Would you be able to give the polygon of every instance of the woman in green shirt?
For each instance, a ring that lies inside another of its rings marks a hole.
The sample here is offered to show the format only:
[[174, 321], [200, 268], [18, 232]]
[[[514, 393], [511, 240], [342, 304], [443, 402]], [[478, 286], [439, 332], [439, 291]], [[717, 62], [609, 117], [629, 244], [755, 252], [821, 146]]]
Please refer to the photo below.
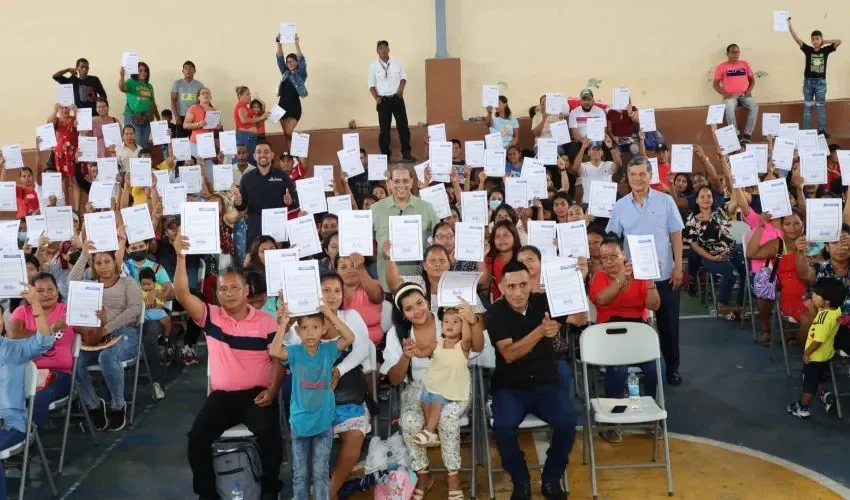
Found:
[[153, 119], [160, 120], [160, 115], [155, 102], [154, 90], [150, 80], [150, 70], [148, 64], [139, 61], [138, 68], [139, 73], [131, 75], [127, 79], [123, 66], [120, 72], [119, 89], [126, 94], [127, 99], [124, 111], [125, 125], [132, 126], [135, 130], [137, 142], [142, 148], [147, 148], [150, 135], [150, 123]]

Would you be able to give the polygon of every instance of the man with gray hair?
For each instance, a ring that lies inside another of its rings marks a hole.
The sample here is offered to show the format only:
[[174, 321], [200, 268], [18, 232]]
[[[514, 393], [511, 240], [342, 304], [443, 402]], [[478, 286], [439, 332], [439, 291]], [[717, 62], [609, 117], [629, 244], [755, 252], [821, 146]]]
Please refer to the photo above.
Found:
[[681, 378], [678, 372], [679, 362], [679, 288], [683, 282], [682, 240], [682, 231], [684, 227], [679, 211], [672, 197], [666, 194], [650, 189], [651, 175], [651, 165], [645, 158], [637, 157], [629, 162], [626, 173], [631, 192], [617, 201], [606, 229], [622, 237], [629, 235], [653, 235], [661, 267], [661, 279], [655, 282], [662, 302], [657, 312], [657, 321], [661, 347], [667, 370], [667, 382], [672, 385], [680, 385]]

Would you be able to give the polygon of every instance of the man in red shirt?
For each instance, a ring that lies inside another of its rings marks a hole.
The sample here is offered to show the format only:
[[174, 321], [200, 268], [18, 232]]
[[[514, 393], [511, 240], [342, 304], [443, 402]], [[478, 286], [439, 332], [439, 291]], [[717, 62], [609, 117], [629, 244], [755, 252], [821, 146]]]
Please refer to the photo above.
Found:
[[[725, 107], [727, 123], [736, 127], [741, 142], [746, 143], [751, 142], [751, 137], [758, 115], [758, 104], [752, 97], [752, 91], [755, 85], [755, 76], [750, 66], [746, 61], [740, 60], [740, 48], [735, 44], [731, 44], [726, 48], [727, 60], [719, 65], [714, 73], [713, 86], [714, 90], [723, 96]], [[742, 134], [736, 124], [735, 111], [738, 106], [742, 106], [748, 110], [748, 118]]]
[[[638, 110], [635, 106], [630, 106], [629, 109], [619, 110], [609, 109], [607, 113], [608, 131], [621, 153], [629, 152], [633, 155], [637, 155], [638, 151], [636, 138], [638, 130], [637, 116]], [[630, 147], [634, 144], [634, 148]]]

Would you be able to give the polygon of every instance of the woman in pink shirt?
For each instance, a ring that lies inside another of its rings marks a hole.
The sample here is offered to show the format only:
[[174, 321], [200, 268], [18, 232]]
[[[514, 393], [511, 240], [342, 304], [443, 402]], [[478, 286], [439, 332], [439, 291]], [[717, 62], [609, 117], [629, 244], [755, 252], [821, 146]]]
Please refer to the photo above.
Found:
[[[75, 335], [73, 328], [65, 324], [66, 305], [61, 303], [55, 278], [50, 273], [39, 273], [29, 281], [39, 296], [43, 312], [47, 317], [51, 330], [56, 337], [54, 346], [44, 354], [33, 360], [40, 371], [48, 369], [47, 385], [36, 394], [35, 402], [34, 422], [44, 430], [48, 423], [48, 408], [50, 403], [68, 396], [70, 391], [73, 360], [73, 347]], [[9, 337], [13, 339], [26, 339], [36, 334], [36, 318], [30, 305], [23, 304], [14, 310], [9, 319]]]
[[366, 270], [364, 258], [360, 254], [354, 253], [346, 257], [337, 256], [334, 266], [342, 278], [344, 286], [344, 309], [357, 311], [366, 323], [370, 339], [376, 346], [382, 342], [384, 334], [381, 325], [381, 316], [384, 294], [379, 281], [372, 279]]

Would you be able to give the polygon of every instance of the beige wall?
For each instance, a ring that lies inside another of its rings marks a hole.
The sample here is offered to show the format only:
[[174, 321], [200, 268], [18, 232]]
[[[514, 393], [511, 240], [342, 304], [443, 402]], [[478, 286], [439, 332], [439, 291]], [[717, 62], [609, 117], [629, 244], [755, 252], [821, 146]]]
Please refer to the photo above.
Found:
[[[212, 89], [215, 104], [226, 113], [228, 127], [237, 85], [247, 85], [272, 101], [279, 76], [274, 60], [274, 38], [279, 20], [296, 21], [310, 72], [301, 129], [343, 127], [353, 118], [361, 125], [374, 125], [377, 119], [367, 88], [367, 67], [375, 56], [375, 41], [388, 38], [393, 52], [405, 65], [409, 82], [406, 97], [411, 124], [425, 120], [424, 61], [434, 55], [433, 0], [317, 0], [286, 2], [268, 0], [183, 2], [178, 10], [173, 0], [150, 0], [128, 12], [115, 1], [89, 0], [83, 9], [73, 3], [5, 2], [0, 20], [0, 40], [7, 75], [3, 82], [0, 142], [33, 146], [34, 128], [46, 118], [56, 93], [50, 74], [84, 56], [92, 62], [92, 73], [102, 77], [111, 99], [113, 116], [120, 116], [125, 100], [116, 88], [122, 50], [136, 50], [151, 66], [158, 105], [166, 109], [171, 82], [180, 77], [181, 63], [188, 58], [198, 64], [198, 78]], [[737, 42], [755, 70], [769, 73], [758, 81], [755, 95], [761, 102], [799, 100], [803, 57], [788, 34], [772, 32], [771, 13], [774, 8], [790, 8], [799, 31], [804, 38], [814, 28], [822, 29], [827, 37], [850, 38], [840, 23], [850, 18], [850, 1], [821, 0], [804, 8], [802, 2], [719, 0], [704, 4], [691, 0], [605, 0], [589, 4], [560, 0], [447, 0], [449, 54], [462, 59], [464, 116], [480, 116], [480, 84], [506, 82], [505, 94], [520, 117], [543, 91], [559, 91], [573, 96], [593, 77], [603, 81], [597, 95], [609, 101], [612, 86], [630, 86], [635, 104], [663, 108], [702, 105], [717, 101], [708, 81], [728, 42]], [[830, 57], [830, 98], [850, 97], [850, 80], [840, 78], [850, 64], [846, 47]], [[185, 16], [195, 12], [198, 22]]]

